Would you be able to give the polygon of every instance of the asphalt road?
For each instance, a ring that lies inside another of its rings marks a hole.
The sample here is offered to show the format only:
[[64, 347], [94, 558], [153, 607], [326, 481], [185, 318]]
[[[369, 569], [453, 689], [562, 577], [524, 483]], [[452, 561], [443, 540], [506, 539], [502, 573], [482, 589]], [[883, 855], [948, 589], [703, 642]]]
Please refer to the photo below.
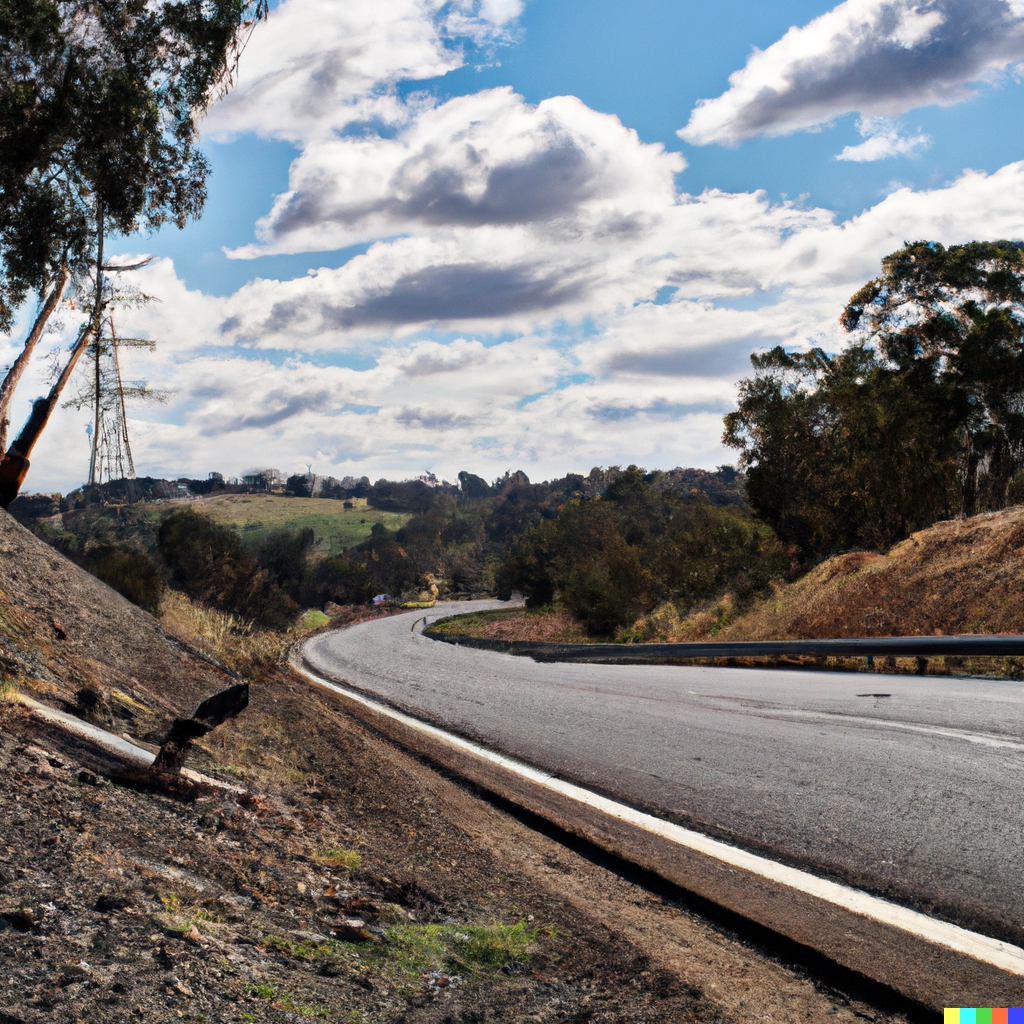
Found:
[[[733, 668], [535, 663], [528, 659], [439, 643], [421, 635], [425, 613], [413, 612], [314, 637], [303, 649], [309, 665], [323, 674], [377, 695], [501, 751], [695, 827], [737, 839], [989, 934], [1022, 943], [1024, 923], [1024, 684], [1011, 681]], [[439, 605], [428, 613], [430, 621], [448, 614], [500, 606], [495, 601]]]

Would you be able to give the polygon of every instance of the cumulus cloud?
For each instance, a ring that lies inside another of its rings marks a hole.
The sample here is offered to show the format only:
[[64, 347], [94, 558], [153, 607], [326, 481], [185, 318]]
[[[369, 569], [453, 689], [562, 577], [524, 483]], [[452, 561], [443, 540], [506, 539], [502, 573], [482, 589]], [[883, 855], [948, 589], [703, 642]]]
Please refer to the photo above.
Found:
[[[635, 460], [649, 466], [714, 465], [732, 457], [719, 446], [722, 413], [735, 401], [735, 381], [749, 370], [749, 353], [775, 345], [839, 347], [845, 341], [836, 320], [844, 302], [905, 239], [932, 238], [947, 245], [980, 237], [1024, 237], [1024, 162], [990, 173], [968, 172], [946, 187], [925, 191], [901, 188], [856, 218], [839, 223], [828, 210], [771, 203], [763, 194], [661, 195], [661, 210], [624, 244], [608, 245], [595, 233], [541, 247], [527, 225], [473, 227], [458, 243], [410, 237], [379, 244], [342, 267], [291, 281], [255, 281], [231, 297], [215, 298], [185, 288], [166, 259], [139, 273], [142, 288], [164, 300], [125, 314], [122, 330], [159, 339], [156, 357], [135, 353], [126, 372], [176, 392], [168, 407], [140, 408], [133, 422], [133, 449], [140, 467], [151, 473], [237, 473], [255, 462], [340, 475], [415, 474], [428, 467], [449, 480], [462, 468], [490, 476], [521, 465], [534, 477]], [[73, 410], [62, 410], [38, 452], [35, 487], [65, 486], [82, 478], [88, 455], [84, 427]], [[515, 301], [515, 268], [528, 266], [533, 281], [578, 282], [579, 294], [547, 292], [548, 299], [525, 316]], [[425, 275], [440, 267], [403, 309], [400, 329], [364, 316], [366, 309], [385, 310], [388, 295], [408, 297], [410, 276]], [[451, 308], [426, 304], [430, 291], [456, 287], [459, 271], [469, 283]], [[424, 319], [442, 315], [449, 335], [424, 336]], [[468, 311], [460, 307], [476, 287], [491, 296]], [[484, 282], [466, 268], [485, 265], [496, 275]], [[668, 303], [652, 301], [667, 284], [677, 289]], [[501, 249], [518, 232], [523, 245]], [[577, 264], [594, 278], [572, 277]], [[354, 365], [336, 364], [351, 353]], [[346, 322], [345, 309], [360, 311]]]
[[932, 141], [928, 135], [902, 136], [896, 123], [886, 118], [861, 117], [858, 122], [858, 131], [866, 141], [855, 146], [847, 146], [836, 156], [837, 160], [855, 162], [869, 162], [892, 157], [913, 155], [920, 150], [928, 147]]
[[241, 258], [276, 252], [329, 250], [372, 239], [416, 232], [435, 232], [495, 226], [534, 225], [547, 232], [579, 229], [585, 219], [590, 229], [612, 234], [626, 230], [635, 219], [673, 202], [674, 176], [686, 166], [682, 158], [658, 145], [645, 145], [614, 116], [597, 113], [572, 97], [556, 97], [532, 107], [507, 87], [460, 97], [420, 113], [392, 139], [375, 135], [325, 140], [308, 144], [290, 168], [289, 191], [278, 197], [271, 212], [256, 225], [260, 243], [231, 253]]
[[971, 84], [990, 77], [1024, 57], [1024, 5], [1015, 0], [849, 0], [801, 28], [794, 27], [765, 51], [755, 50], [744, 67], [729, 77], [730, 88], [718, 98], [699, 101], [679, 136], [692, 143], [733, 145], [760, 135], [775, 136], [815, 128], [849, 112], [892, 118], [920, 105], [954, 103], [972, 95]]
[[215, 104], [204, 124], [204, 131], [221, 139], [245, 132], [297, 142], [326, 137], [356, 122], [403, 123], [417, 107], [400, 102], [393, 89], [399, 82], [435, 78], [463, 65], [462, 39], [481, 45], [505, 41], [521, 11], [521, 0], [335, 0], [286, 0], [270, 12], [268, 23], [253, 34], [241, 60], [238, 83], [226, 97]]

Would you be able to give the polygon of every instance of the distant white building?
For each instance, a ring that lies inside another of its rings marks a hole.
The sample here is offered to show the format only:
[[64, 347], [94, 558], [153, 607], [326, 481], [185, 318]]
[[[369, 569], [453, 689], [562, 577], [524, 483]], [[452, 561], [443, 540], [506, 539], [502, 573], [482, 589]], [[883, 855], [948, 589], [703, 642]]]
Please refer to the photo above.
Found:
[[284, 485], [284, 479], [278, 469], [269, 468], [265, 469], [253, 469], [243, 473], [241, 481], [244, 486], [263, 487], [268, 491], [278, 489]]

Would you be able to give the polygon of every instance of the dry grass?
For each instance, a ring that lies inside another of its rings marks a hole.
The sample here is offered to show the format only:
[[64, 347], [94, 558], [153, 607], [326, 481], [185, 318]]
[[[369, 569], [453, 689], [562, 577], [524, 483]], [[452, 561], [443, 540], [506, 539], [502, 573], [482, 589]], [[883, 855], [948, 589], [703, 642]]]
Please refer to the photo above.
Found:
[[633, 629], [646, 640], [754, 640], [903, 635], [1024, 633], [1024, 508], [1020, 506], [964, 520], [944, 521], [915, 534], [886, 553], [852, 552], [826, 560], [794, 583], [779, 586], [772, 595], [739, 615], [730, 596], [682, 617], [668, 604], [642, 619]]
[[282, 660], [298, 633], [282, 633], [257, 629], [252, 623], [229, 614], [202, 606], [191, 601], [181, 592], [168, 590], [162, 602], [160, 620], [165, 630], [189, 642], [212, 655], [233, 671], [245, 677], [251, 677]]
[[534, 611], [518, 608], [506, 610], [502, 609], [451, 616], [439, 620], [429, 626], [429, 632], [514, 641], [573, 643], [594, 642], [593, 638], [587, 637], [581, 625], [566, 613], [547, 608]]

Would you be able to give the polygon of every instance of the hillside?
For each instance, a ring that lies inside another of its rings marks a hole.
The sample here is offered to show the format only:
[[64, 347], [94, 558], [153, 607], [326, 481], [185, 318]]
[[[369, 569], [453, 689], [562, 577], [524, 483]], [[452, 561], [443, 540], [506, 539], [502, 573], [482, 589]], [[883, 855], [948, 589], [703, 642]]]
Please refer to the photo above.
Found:
[[[0, 1021], [30, 1024], [49, 1022], [293, 1022], [325, 1020], [418, 1024], [561, 1020], [735, 1023], [764, 1013], [781, 1022], [826, 1019], [853, 1024], [870, 1010], [778, 963], [771, 955], [532, 830], [363, 727], [339, 697], [315, 689], [284, 665], [266, 664], [253, 680], [250, 705], [241, 715], [195, 743], [188, 765], [235, 787], [168, 791], [121, 776], [78, 739], [42, 723], [10, 697], [19, 689], [58, 707], [90, 713], [74, 695], [86, 685], [101, 695], [102, 724], [158, 741], [167, 721], [230, 680], [228, 674], [0, 513], [0, 789], [0, 948], [6, 985], [0, 986]], [[169, 623], [189, 624], [180, 602], [173, 603]], [[870, 1008], [871, 1020], [903, 1020]]]
[[[348, 502], [319, 498], [297, 498], [272, 495], [214, 494], [185, 502], [216, 521], [237, 529], [246, 543], [258, 542], [274, 531], [285, 529], [313, 529], [316, 539], [312, 550], [319, 552], [337, 553], [368, 538], [374, 524], [380, 523], [390, 530], [395, 531], [411, 518], [411, 513], [390, 512], [368, 507], [365, 498], [353, 498]], [[173, 499], [166, 504], [176, 506], [183, 503]]]
[[96, 724], [156, 742], [175, 717], [187, 717], [202, 699], [234, 682], [230, 674], [210, 661], [195, 656], [181, 640], [167, 634], [152, 617], [66, 559], [3, 513], [0, 517], [0, 671], [4, 680], [60, 708], [77, 710]]
[[942, 522], [916, 533], [884, 554], [855, 551], [826, 560], [795, 582], [786, 585], [717, 632], [717, 638], [738, 640], [903, 635], [1024, 633], [1024, 505], [966, 519]]
[[[275, 531], [313, 529], [315, 539], [312, 550], [319, 553], [335, 554], [368, 538], [375, 524], [380, 523], [390, 530], [397, 530], [411, 518], [411, 514], [378, 510], [367, 506], [365, 499], [352, 499], [348, 504], [338, 500], [254, 494], [214, 494], [199, 497], [74, 509], [63, 513], [45, 514], [39, 519], [40, 527], [58, 543], [62, 534], [74, 534], [83, 542], [138, 544], [151, 555], [155, 554], [157, 530], [162, 519], [177, 508], [190, 507], [237, 531], [246, 544], [258, 543]], [[28, 498], [14, 503], [11, 514], [29, 527], [41, 513], [40, 503]]]
[[[857, 551], [829, 558], [792, 583], [776, 585], [770, 595], [739, 611], [731, 593], [684, 615], [668, 602], [620, 633], [619, 639], [634, 642], [800, 639], [907, 635], [1024, 633], [1024, 505], [967, 519], [936, 523], [884, 553]], [[550, 609], [531, 611], [520, 608], [451, 618], [432, 625], [431, 631], [493, 639], [580, 643], [594, 642], [568, 614]], [[1022, 666], [1002, 659], [946, 659], [945, 666], [1018, 673]]]

